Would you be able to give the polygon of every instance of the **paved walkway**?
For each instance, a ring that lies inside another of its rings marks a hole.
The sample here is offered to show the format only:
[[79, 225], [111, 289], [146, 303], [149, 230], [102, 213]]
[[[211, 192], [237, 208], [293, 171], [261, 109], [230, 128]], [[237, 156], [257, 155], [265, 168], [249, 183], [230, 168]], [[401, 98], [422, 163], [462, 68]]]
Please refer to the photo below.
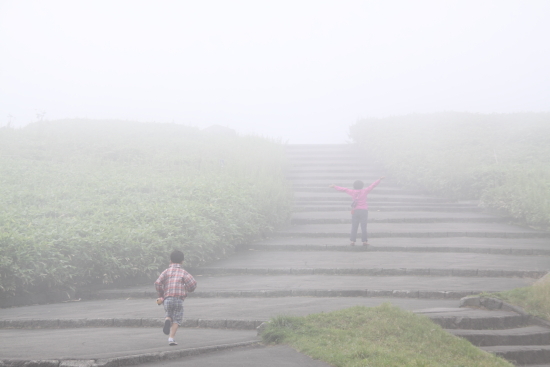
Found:
[[154, 303], [155, 293], [152, 285], [85, 294], [82, 301], [4, 309], [0, 310], [0, 358], [7, 365], [23, 360], [52, 360], [43, 366], [82, 365], [122, 365], [141, 364], [191, 366], [327, 366], [283, 346], [268, 347], [258, 344], [255, 327], [277, 314], [300, 315], [337, 310], [355, 305], [374, 306], [387, 302], [412, 311], [437, 308], [448, 316], [457, 308], [461, 297], [479, 292], [504, 290], [530, 285], [550, 269], [550, 234], [508, 223], [509, 219], [486, 214], [473, 202], [453, 202], [409, 190], [402, 190], [388, 177], [370, 194], [369, 229], [370, 247], [349, 246], [349, 196], [326, 187], [331, 183], [350, 187], [354, 179], [366, 179], [367, 185], [385, 172], [371, 164], [349, 165], [360, 156], [351, 146], [289, 146], [288, 151], [293, 163], [289, 176], [295, 184], [295, 212], [290, 224], [270, 238], [239, 247], [232, 257], [192, 271], [199, 283], [197, 291], [185, 301], [186, 326], [177, 331], [178, 347], [169, 347], [161, 330], [163, 310]]

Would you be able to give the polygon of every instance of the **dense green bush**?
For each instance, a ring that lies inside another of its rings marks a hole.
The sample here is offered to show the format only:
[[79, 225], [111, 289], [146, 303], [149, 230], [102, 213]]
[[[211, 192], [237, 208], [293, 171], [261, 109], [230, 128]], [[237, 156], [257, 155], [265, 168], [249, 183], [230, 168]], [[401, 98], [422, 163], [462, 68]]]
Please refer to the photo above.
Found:
[[185, 251], [187, 266], [194, 266], [223, 257], [237, 245], [271, 232], [274, 227], [288, 219], [291, 201], [290, 190], [283, 176], [286, 162], [282, 144], [255, 137], [229, 137], [202, 133], [197, 129], [171, 124], [150, 124], [115, 121], [95, 121], [77, 120], [37, 123], [20, 130], [0, 128], [0, 295], [7, 295], [31, 289], [60, 289], [100, 283], [109, 284], [121, 279], [151, 277], [167, 264], [167, 255], [174, 247]]
[[480, 199], [482, 205], [499, 210], [531, 225], [542, 227], [550, 227], [550, 113], [486, 114], [450, 113], [426, 114], [419, 114], [381, 119], [366, 119], [358, 122], [350, 128], [350, 135], [355, 142], [367, 149], [385, 164], [389, 171], [405, 186], [421, 188], [439, 194], [459, 199]]

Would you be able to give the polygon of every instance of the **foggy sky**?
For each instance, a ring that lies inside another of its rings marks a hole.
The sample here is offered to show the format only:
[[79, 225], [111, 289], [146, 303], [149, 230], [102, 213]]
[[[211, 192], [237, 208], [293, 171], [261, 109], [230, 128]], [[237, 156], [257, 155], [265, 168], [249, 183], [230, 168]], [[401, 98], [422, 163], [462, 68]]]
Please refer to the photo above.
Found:
[[341, 143], [347, 140], [348, 127], [360, 118], [443, 111], [494, 112], [550, 111], [550, 20], [550, 1], [481, 1], [318, 1], [116, 1], [0, 0], [0, 126], [5, 126], [11, 116], [12, 124], [21, 126], [37, 119], [37, 113], [45, 112], [44, 119], [74, 118], [117, 119], [179, 123], [201, 127], [217, 124], [231, 127], [244, 134], [253, 133], [295, 143]]

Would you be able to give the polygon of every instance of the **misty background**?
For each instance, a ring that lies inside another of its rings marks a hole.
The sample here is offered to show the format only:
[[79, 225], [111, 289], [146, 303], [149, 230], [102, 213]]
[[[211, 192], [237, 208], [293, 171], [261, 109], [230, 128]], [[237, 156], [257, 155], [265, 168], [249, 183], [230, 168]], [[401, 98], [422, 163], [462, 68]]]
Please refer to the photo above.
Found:
[[546, 1], [177, 1], [0, 1], [0, 125], [22, 126], [40, 119], [80, 118], [170, 122], [203, 128], [215, 124], [231, 127], [242, 134], [256, 134], [294, 143], [342, 143], [348, 140], [348, 127], [361, 118], [445, 111], [496, 113], [549, 111], [550, 71], [550, 53], [548, 45], [550, 2]]

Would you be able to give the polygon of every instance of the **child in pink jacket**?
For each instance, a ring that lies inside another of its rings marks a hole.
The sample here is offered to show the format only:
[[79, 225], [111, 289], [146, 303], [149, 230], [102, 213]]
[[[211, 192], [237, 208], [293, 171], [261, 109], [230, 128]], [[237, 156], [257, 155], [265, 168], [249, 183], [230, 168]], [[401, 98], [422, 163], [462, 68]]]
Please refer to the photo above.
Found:
[[362, 232], [361, 235], [362, 241], [364, 246], [368, 246], [367, 231], [368, 208], [367, 199], [368, 193], [376, 187], [385, 177], [381, 177], [365, 189], [364, 187], [363, 189], [364, 183], [359, 180], [355, 181], [353, 185], [354, 189], [350, 189], [342, 187], [336, 186], [333, 184], [328, 186], [331, 188], [335, 188], [336, 190], [345, 192], [353, 198], [352, 206], [352, 223], [350, 236], [351, 246], [355, 246], [358, 228], [360, 223]]

